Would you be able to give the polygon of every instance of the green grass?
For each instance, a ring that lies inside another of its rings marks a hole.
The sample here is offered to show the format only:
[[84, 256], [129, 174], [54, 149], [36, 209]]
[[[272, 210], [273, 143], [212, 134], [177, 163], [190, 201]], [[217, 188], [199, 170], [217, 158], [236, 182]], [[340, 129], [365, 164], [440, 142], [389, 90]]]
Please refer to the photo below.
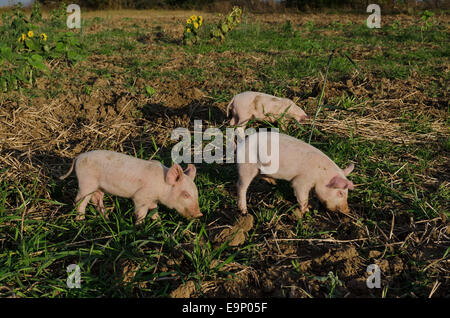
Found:
[[[74, 222], [75, 213], [70, 206], [61, 202], [58, 196], [67, 191], [73, 194], [73, 190], [61, 188], [61, 182], [55, 180], [51, 200], [40, 199], [37, 184], [29, 189], [20, 186], [12, 189], [3, 181], [0, 204], [0, 218], [2, 242], [0, 281], [6, 286], [13, 285], [18, 296], [43, 297], [65, 296], [70, 297], [96, 297], [99, 292], [105, 297], [124, 297], [141, 296], [166, 297], [173, 288], [170, 282], [175, 278], [182, 281], [193, 280], [200, 282], [228, 274], [221, 272], [221, 267], [231, 261], [244, 260], [246, 265], [252, 265], [252, 260], [246, 256], [259, 249], [250, 242], [243, 248], [233, 248], [224, 243], [218, 246], [212, 243], [205, 230], [206, 225], [217, 218], [223, 208], [235, 206], [236, 202], [223, 190], [234, 187], [234, 178], [229, 177], [235, 174], [232, 167], [202, 167], [197, 182], [200, 194], [200, 206], [205, 216], [201, 220], [186, 221], [175, 212], [160, 206], [161, 221], [152, 221], [148, 218], [141, 228], [134, 227], [132, 202], [107, 195], [105, 201], [106, 207], [115, 206], [108, 221], [102, 218], [91, 206], [88, 210], [86, 221]], [[433, 211], [442, 208], [443, 200], [448, 200], [448, 189], [437, 193], [420, 191], [412, 185], [420, 183], [420, 178], [415, 175], [422, 168], [411, 165], [396, 175], [403, 182], [391, 187], [378, 171], [393, 174], [403, 165], [394, 157], [411, 150], [388, 142], [349, 141], [335, 136], [329, 136], [324, 140], [316, 140], [312, 143], [321, 148], [342, 167], [350, 160], [358, 156], [357, 175], [352, 177], [353, 181], [361, 186], [352, 193], [349, 204], [353, 206], [357, 205], [366, 213], [363, 218], [371, 220], [383, 220], [387, 212], [382, 208], [394, 200], [400, 202], [403, 210], [419, 219], [437, 217]], [[282, 215], [292, 213], [293, 206], [282, 204], [274, 208], [250, 207], [255, 217], [255, 231]], [[21, 218], [25, 206], [30, 206], [42, 200], [55, 208], [60, 207], [59, 215], [50, 221], [24, 218], [23, 224]], [[82, 290], [71, 290], [66, 288], [67, 274], [64, 269], [71, 263], [79, 264], [82, 272]], [[313, 222], [310, 214], [305, 220], [296, 222], [295, 233], [298, 238], [320, 237], [323, 233], [303, 225]], [[140, 268], [132, 281], [124, 285], [118, 263], [125, 260], [132, 262]], [[273, 188], [275, 194], [265, 203], [274, 205], [279, 198], [293, 200], [292, 189], [287, 185]], [[181, 264], [174, 264], [162, 270], [157, 268], [158, 261], [170, 258], [177, 251], [183, 255]], [[4, 204], [19, 198], [21, 192], [25, 203], [18, 202], [13, 214]], [[422, 154], [426, 158], [433, 155], [433, 149], [429, 149], [429, 154]], [[140, 282], [145, 284], [146, 288], [135, 288]], [[382, 161], [372, 161], [373, 157], [386, 159]], [[230, 173], [225, 178], [223, 169]], [[434, 210], [430, 209], [425, 202], [430, 203]]]

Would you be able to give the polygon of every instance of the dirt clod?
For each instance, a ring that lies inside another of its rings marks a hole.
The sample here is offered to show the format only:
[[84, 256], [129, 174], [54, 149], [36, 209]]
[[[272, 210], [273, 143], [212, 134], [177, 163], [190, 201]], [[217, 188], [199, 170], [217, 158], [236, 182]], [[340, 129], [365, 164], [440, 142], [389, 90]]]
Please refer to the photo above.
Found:
[[390, 269], [388, 260], [384, 259], [378, 262], [377, 263], [377, 264], [380, 268], [383, 274], [384, 273], [389, 273]]
[[391, 262], [391, 269], [393, 274], [397, 274], [401, 273], [404, 269], [404, 265], [402, 259], [399, 257], [397, 256], [393, 258]]
[[382, 254], [382, 252], [375, 250], [373, 250], [369, 252], [369, 258], [374, 259], [379, 258]]
[[238, 246], [244, 243], [246, 238], [245, 234], [252, 229], [254, 221], [254, 217], [250, 214], [245, 214], [247, 215], [240, 216], [233, 227], [224, 229], [215, 237], [214, 241], [217, 243], [222, 243], [228, 241], [230, 246]]
[[184, 284], [182, 284], [177, 288], [170, 293], [171, 298], [189, 298], [193, 296], [196, 292], [196, 287], [194, 282], [193, 281], [189, 281]]

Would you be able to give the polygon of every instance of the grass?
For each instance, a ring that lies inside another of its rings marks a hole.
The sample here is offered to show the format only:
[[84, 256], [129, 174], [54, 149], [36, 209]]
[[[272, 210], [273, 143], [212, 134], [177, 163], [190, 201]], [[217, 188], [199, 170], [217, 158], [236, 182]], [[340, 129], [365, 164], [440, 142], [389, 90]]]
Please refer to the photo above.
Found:
[[[341, 297], [347, 294], [379, 297], [428, 296], [436, 279], [443, 283], [435, 295], [448, 296], [447, 237], [444, 218], [449, 216], [448, 151], [448, 108], [444, 83], [437, 80], [448, 62], [448, 33], [439, 24], [423, 36], [407, 24], [372, 31], [358, 23], [329, 23], [319, 20], [301, 24], [293, 14], [291, 26], [267, 23], [265, 16], [248, 18], [219, 45], [203, 41], [197, 47], [180, 46], [178, 27], [171, 19], [160, 18], [153, 28], [137, 28], [149, 22], [141, 19], [101, 17], [83, 20], [86, 30], [77, 35], [88, 58], [75, 65], [52, 65], [51, 77], [41, 79], [50, 89], [30, 87], [3, 95], [0, 101], [6, 123], [0, 133], [6, 142], [0, 148], [2, 156], [0, 190], [0, 296], [39, 297], [168, 297], [183, 283], [194, 281], [197, 296], [265, 296], [288, 295], [285, 286], [299, 286], [297, 297]], [[157, 210], [162, 219], [153, 221], [149, 216], [141, 227], [134, 226], [132, 200], [106, 195], [105, 206], [111, 210], [107, 221], [89, 205], [86, 221], [76, 222], [72, 202], [76, 192], [75, 177], [60, 182], [57, 178], [77, 153], [97, 148], [117, 150], [144, 159], [156, 159], [170, 166], [170, 130], [176, 127], [192, 127], [194, 119], [202, 119], [205, 125], [227, 127], [223, 109], [235, 93], [250, 89], [297, 99], [302, 108], [313, 115], [319, 98], [329, 55], [333, 49], [340, 49], [355, 61], [363, 75], [343, 56], [336, 54], [330, 64], [329, 75], [315, 129], [309, 124], [273, 125], [283, 132], [303, 140], [312, 135], [311, 144], [320, 149], [342, 168], [355, 161], [356, 168], [350, 179], [358, 186], [349, 194], [349, 203], [355, 218], [351, 220], [326, 211], [313, 195], [311, 199], [312, 207], [302, 221], [292, 216], [297, 204], [290, 183], [279, 181], [276, 186], [256, 179], [250, 186], [248, 204], [254, 223], [239, 246], [230, 245], [233, 235], [226, 240], [216, 240], [222, 230], [232, 228], [239, 219], [235, 189], [237, 174], [235, 166], [228, 164], [199, 164], [197, 182], [202, 219], [189, 221], [161, 204]], [[384, 261], [390, 264], [384, 271], [382, 290], [369, 290], [361, 294], [350, 286], [364, 276], [367, 264]], [[67, 267], [71, 264], [80, 265], [82, 280], [80, 289], [67, 289]], [[356, 249], [361, 261], [340, 254], [350, 246]], [[207, 97], [191, 97], [191, 88], [199, 88]], [[132, 110], [131, 115], [119, 107], [121, 97]], [[152, 97], [145, 94], [147, 84], [156, 90]], [[374, 251], [383, 252], [376, 260], [367, 256]], [[152, 40], [146, 44], [137, 39], [147, 34]], [[321, 263], [313, 263], [328, 253], [331, 258]], [[52, 100], [56, 106], [46, 114], [46, 107]], [[396, 271], [393, 266], [400, 259], [403, 265]], [[265, 285], [268, 280], [275, 286], [273, 291]], [[90, 105], [99, 105], [91, 114], [88, 110]], [[14, 125], [7, 121], [13, 112], [14, 108]], [[157, 32], [164, 33], [160, 41], [155, 38]], [[37, 105], [36, 113], [25, 113]]]

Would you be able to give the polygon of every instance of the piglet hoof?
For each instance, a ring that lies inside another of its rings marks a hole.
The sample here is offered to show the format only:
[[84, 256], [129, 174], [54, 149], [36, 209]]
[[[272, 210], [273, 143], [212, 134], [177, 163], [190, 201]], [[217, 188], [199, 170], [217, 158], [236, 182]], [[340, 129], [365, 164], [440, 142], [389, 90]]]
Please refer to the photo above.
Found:
[[100, 212], [102, 216], [103, 216], [105, 220], [109, 221], [109, 217], [107, 213], [106, 214], [106, 209], [102, 209]]
[[268, 177], [263, 177], [261, 178], [270, 184], [275, 185], [277, 184], [275, 179]]
[[247, 208], [245, 203], [238, 203], [238, 209], [240, 210], [243, 215], [247, 214]]
[[160, 218], [158, 212], [157, 212], [155, 213], [151, 216], [152, 221], [153, 220], [156, 220]]
[[308, 212], [308, 209], [303, 209], [296, 208], [293, 212], [295, 215], [299, 220], [303, 219], [304, 215]]
[[75, 218], [76, 221], [81, 221], [85, 219], [85, 215], [77, 215]]
[[141, 226], [144, 222], [145, 218], [141, 218], [141, 219], [136, 220], [135, 225], [137, 227]]

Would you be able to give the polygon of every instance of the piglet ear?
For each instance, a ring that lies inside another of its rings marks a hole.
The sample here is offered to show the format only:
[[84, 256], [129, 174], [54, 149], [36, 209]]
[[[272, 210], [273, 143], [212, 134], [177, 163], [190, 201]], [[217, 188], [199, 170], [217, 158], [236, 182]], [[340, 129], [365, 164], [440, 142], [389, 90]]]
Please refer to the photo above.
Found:
[[350, 190], [354, 190], [354, 185], [352, 181], [347, 180], [348, 188]]
[[348, 167], [343, 170], [344, 175], [346, 176], [352, 172], [354, 168], [355, 167], [353, 163], [351, 163]]
[[337, 175], [333, 177], [327, 185], [327, 187], [339, 189], [347, 189], [349, 186], [349, 181], [346, 179], [338, 175]]
[[192, 179], [194, 179], [196, 175], [196, 167], [194, 165], [190, 164], [188, 164], [188, 166], [184, 172], [184, 173]]
[[166, 183], [167, 183], [170, 185], [174, 185], [182, 181], [183, 179], [184, 174], [182, 168], [176, 163], [174, 163], [170, 169], [167, 172], [165, 179]]

